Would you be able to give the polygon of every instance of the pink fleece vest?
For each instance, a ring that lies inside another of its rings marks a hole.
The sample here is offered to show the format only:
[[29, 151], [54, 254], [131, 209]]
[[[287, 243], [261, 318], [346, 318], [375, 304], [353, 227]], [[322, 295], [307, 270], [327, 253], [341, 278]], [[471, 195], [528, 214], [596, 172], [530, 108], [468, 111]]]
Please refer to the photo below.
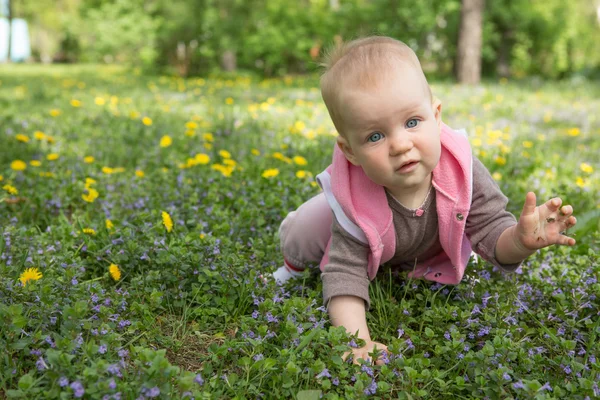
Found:
[[[472, 157], [470, 145], [464, 132], [455, 131], [442, 123], [441, 132], [441, 158], [433, 172], [432, 182], [435, 189], [439, 229], [439, 238], [443, 251], [436, 256], [417, 265], [414, 271], [409, 273], [410, 278], [423, 278], [445, 284], [457, 284], [461, 281], [472, 250], [470, 243], [465, 233], [465, 226], [471, 204], [472, 192]], [[396, 250], [396, 233], [394, 228], [392, 211], [388, 205], [384, 187], [373, 183], [360, 168], [349, 163], [336, 143], [332, 163], [323, 173], [317, 175], [317, 180], [323, 189], [329, 204], [341, 226], [348, 231], [351, 235], [369, 246], [368, 273], [369, 279], [374, 279], [380, 265], [393, 257]], [[330, 239], [321, 263], [321, 271], [328, 262]]]

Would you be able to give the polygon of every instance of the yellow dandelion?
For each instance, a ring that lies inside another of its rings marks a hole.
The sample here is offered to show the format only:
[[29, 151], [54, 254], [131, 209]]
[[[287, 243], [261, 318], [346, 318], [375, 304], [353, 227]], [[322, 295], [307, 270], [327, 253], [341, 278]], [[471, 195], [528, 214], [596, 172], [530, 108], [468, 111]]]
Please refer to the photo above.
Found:
[[304, 130], [306, 126], [304, 122], [300, 121], [296, 121], [294, 125], [294, 128], [298, 131], [300, 131]]
[[223, 159], [223, 164], [230, 167], [234, 167], [238, 164], [237, 163], [235, 160], [231, 159], [225, 159], [224, 161]]
[[83, 200], [89, 203], [92, 203], [98, 198], [99, 194], [97, 190], [93, 188], [87, 188], [87, 194], [83, 194], [82, 197]]
[[575, 184], [581, 188], [586, 188], [584, 187], [588, 186], [589, 182], [587, 181], [583, 178], [579, 176], [576, 179], [576, 180]]
[[117, 281], [121, 279], [121, 272], [117, 264], [111, 263], [109, 267], [109, 273], [113, 280]]
[[52, 161], [56, 160], [60, 157], [59, 154], [55, 153], [52, 153], [47, 155], [47, 160]]
[[146, 175], [145, 174], [141, 169], [140, 171], [139, 169], [135, 171], [135, 175], [140, 178], [142, 178]]
[[2, 179], [4, 179], [2, 175], [0, 175], [0, 182], [4, 180]]
[[495, 159], [496, 164], [497, 164], [502, 166], [506, 164], [506, 158], [505, 158], [501, 156], [497, 156]]
[[260, 151], [257, 149], [252, 149], [251, 151], [251, 155], [252, 154], [256, 156], [259, 156], [260, 155]]
[[307, 165], [307, 161], [304, 157], [300, 156], [294, 156], [293, 159], [294, 163], [295, 163], [300, 166], [304, 166]]
[[585, 163], [581, 163], [580, 166], [581, 171], [582, 171], [589, 174], [593, 173], [594, 169], [593, 168], [590, 164]]
[[162, 212], [162, 218], [163, 224], [168, 232], [171, 232], [173, 228], [173, 222], [171, 217], [167, 212], [163, 211]]
[[134, 119], [133, 120], [137, 119], [142, 115], [138, 112], [136, 111], [131, 111], [129, 114], [130, 119]]
[[302, 179], [306, 177], [307, 175], [307, 171], [301, 170], [300, 170], [296, 172], [296, 177], [300, 179]]
[[106, 174], [113, 174], [115, 172], [113, 168], [107, 166], [103, 166], [105, 167], [102, 167], [102, 172]]
[[185, 127], [189, 130], [193, 130], [198, 128], [198, 124], [197, 123], [193, 121], [188, 121], [190, 122], [186, 122]]
[[26, 163], [21, 160], [15, 160], [11, 163], [10, 168], [16, 171], [22, 171], [26, 169], [27, 165]]
[[82, 104], [81, 101], [80, 101], [76, 99], [72, 99], [70, 103], [71, 105], [72, 106], [78, 108], [76, 107], [81, 107]]
[[200, 239], [204, 239], [206, 236], [206, 234], [204, 233], [202, 233], [199, 235]]
[[96, 233], [94, 229], [90, 228], [85, 228], [81, 231], [83, 231], [83, 233], [90, 235], [96, 235]]
[[95, 160], [96, 159], [92, 156], [88, 156], [84, 157], [84, 162], [88, 164], [93, 163]]
[[203, 140], [204, 140], [208, 142], [212, 142], [214, 141], [214, 137], [212, 133], [208, 132], [203, 134]]
[[227, 159], [231, 158], [231, 153], [225, 150], [220, 150], [218, 154], [222, 157], [222, 158]]
[[166, 135], [165, 135], [161, 137], [160, 142], [159, 144], [161, 148], [165, 148], [171, 146], [172, 142], [172, 138], [170, 136]]
[[110, 230], [114, 228], [114, 224], [113, 223], [110, 219], [106, 219], [105, 221], [105, 225], [107, 230]]
[[211, 169], [219, 171], [222, 175], [226, 177], [230, 177], [233, 171], [233, 168], [220, 164], [213, 164], [211, 167]]
[[213, 146], [211, 143], [204, 143], [203, 146], [205, 149], [210, 150], [214, 147]]
[[46, 136], [43, 132], [39, 131], [35, 131], [34, 133], [34, 137], [36, 140], [40, 140], [40, 141], [45, 139], [46, 137]]
[[28, 268], [21, 274], [19, 279], [23, 285], [24, 286], [30, 281], [35, 281], [40, 279], [44, 276], [43, 275], [39, 270], [38, 268]]
[[522, 143], [523, 147], [528, 148], [532, 148], [533, 146], [533, 142], [529, 141], [523, 141]]
[[91, 178], [87, 177], [85, 180], [85, 187], [87, 188], [97, 183], [97, 181]]
[[226, 104], [231, 105], [234, 103], [234, 99], [230, 97], [229, 97], [225, 100]]
[[567, 134], [570, 136], [574, 137], [579, 135], [580, 133], [580, 129], [576, 127], [575, 128], [571, 128], [567, 130]]
[[196, 135], [196, 131], [194, 130], [187, 130], [183, 133], [187, 136], [190, 137], [194, 137]]
[[55, 109], [51, 109], [53, 110], [49, 110], [51, 111], [49, 112], [52, 117], [56, 117], [60, 115], [62, 113], [61, 110]]
[[9, 184], [7, 184], [2, 187], [3, 191], [4, 190], [10, 194], [12, 195], [16, 195], [18, 194], [18, 190], [13, 186]]
[[263, 172], [262, 175], [263, 178], [271, 178], [276, 176], [279, 174], [279, 170], [276, 168], [271, 168], [273, 169], [268, 169]]
[[209, 163], [210, 162], [210, 158], [207, 154], [201, 153], [195, 155], [194, 159], [197, 164], [205, 165]]
[[99, 106], [105, 105], [106, 101], [104, 98], [100, 97], [96, 97], [95, 100], [95, 104]]
[[30, 165], [34, 167], [38, 167], [42, 165], [41, 161], [37, 160], [31, 160], [30, 163]]
[[23, 134], [19, 133], [20, 134], [15, 135], [15, 139], [18, 141], [25, 143], [28, 143], [30, 141], [29, 137]]
[[142, 122], [145, 126], [151, 126], [153, 122], [151, 118], [147, 117], [143, 117]]
[[502, 178], [502, 174], [498, 172], [494, 172], [492, 175], [493, 179], [497, 181], [500, 181]]

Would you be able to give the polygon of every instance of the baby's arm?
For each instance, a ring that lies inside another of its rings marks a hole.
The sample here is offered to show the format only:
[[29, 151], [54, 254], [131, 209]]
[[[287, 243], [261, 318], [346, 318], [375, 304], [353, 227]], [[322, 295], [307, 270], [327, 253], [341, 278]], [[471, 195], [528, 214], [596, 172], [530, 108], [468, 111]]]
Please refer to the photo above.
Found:
[[323, 270], [322, 276], [324, 303], [329, 311], [330, 319], [333, 326], [342, 326], [351, 334], [357, 334], [360, 339], [365, 340], [366, 345], [360, 348], [353, 348], [352, 351], [344, 354], [344, 359], [352, 352], [354, 362], [357, 363], [359, 358], [368, 359], [368, 353], [373, 351], [375, 344], [379, 350], [386, 350], [386, 346], [371, 341], [370, 335], [366, 320], [366, 312], [370, 305], [370, 301], [368, 289], [369, 283], [367, 272], [369, 249], [368, 245], [359, 242], [344, 230], [334, 217], [331, 230], [332, 238], [328, 253], [329, 259]]
[[573, 208], [569, 205], [560, 207], [563, 201], [559, 198], [553, 198], [537, 208], [535, 193], [529, 192], [526, 197], [525, 203], [517, 225], [512, 226], [504, 231], [500, 236], [496, 245], [496, 258], [503, 263], [514, 263], [522, 261], [539, 249], [555, 244], [573, 246], [577, 243], [574, 239], [564, 235], [565, 231], [576, 224], [576, 219], [573, 215]]
[[[355, 296], [336, 296], [331, 299], [329, 303], [329, 313], [332, 325], [337, 326], [342, 326], [351, 334], [356, 334], [361, 339], [365, 341], [365, 346], [352, 349], [353, 361], [357, 364], [359, 359], [369, 360], [369, 354], [376, 348], [381, 351], [387, 351], [387, 347], [383, 344], [372, 341], [370, 335], [366, 320], [365, 303], [363, 299]], [[344, 360], [349, 354], [349, 352], [344, 354]], [[383, 360], [377, 360], [377, 364], [381, 364]]]

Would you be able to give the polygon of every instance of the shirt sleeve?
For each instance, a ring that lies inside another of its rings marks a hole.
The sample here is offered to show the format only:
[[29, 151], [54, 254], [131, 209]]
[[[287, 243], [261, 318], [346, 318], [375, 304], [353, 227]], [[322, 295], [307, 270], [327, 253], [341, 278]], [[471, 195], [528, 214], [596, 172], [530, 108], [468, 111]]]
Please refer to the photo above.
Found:
[[497, 184], [481, 161], [473, 155], [473, 191], [471, 207], [466, 223], [465, 231], [473, 249], [477, 254], [494, 265], [506, 271], [513, 272], [520, 266], [522, 262], [511, 264], [502, 264], [498, 262], [495, 253], [496, 244], [503, 231], [517, 223], [515, 216], [506, 210], [508, 199], [502, 192]]
[[365, 302], [366, 309], [370, 308], [370, 301], [368, 289], [369, 281], [367, 272], [368, 264], [369, 246], [360, 242], [344, 230], [340, 225], [334, 214], [332, 225], [332, 233], [331, 242], [329, 250], [329, 262], [325, 265], [322, 275], [324, 305], [327, 307], [330, 299], [336, 296], [350, 295], [362, 298]]

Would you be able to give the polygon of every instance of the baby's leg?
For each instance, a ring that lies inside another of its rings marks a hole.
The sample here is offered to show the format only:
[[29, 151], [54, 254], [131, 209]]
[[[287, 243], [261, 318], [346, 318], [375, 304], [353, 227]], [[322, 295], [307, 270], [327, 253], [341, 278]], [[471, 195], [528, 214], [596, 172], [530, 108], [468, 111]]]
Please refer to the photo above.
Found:
[[331, 235], [332, 213], [324, 194], [320, 193], [303, 204], [295, 211], [289, 213], [282, 223], [279, 229], [279, 234], [284, 261], [284, 265], [273, 275], [278, 281], [284, 282], [291, 277], [299, 274], [310, 264], [319, 264], [323, 256]]

